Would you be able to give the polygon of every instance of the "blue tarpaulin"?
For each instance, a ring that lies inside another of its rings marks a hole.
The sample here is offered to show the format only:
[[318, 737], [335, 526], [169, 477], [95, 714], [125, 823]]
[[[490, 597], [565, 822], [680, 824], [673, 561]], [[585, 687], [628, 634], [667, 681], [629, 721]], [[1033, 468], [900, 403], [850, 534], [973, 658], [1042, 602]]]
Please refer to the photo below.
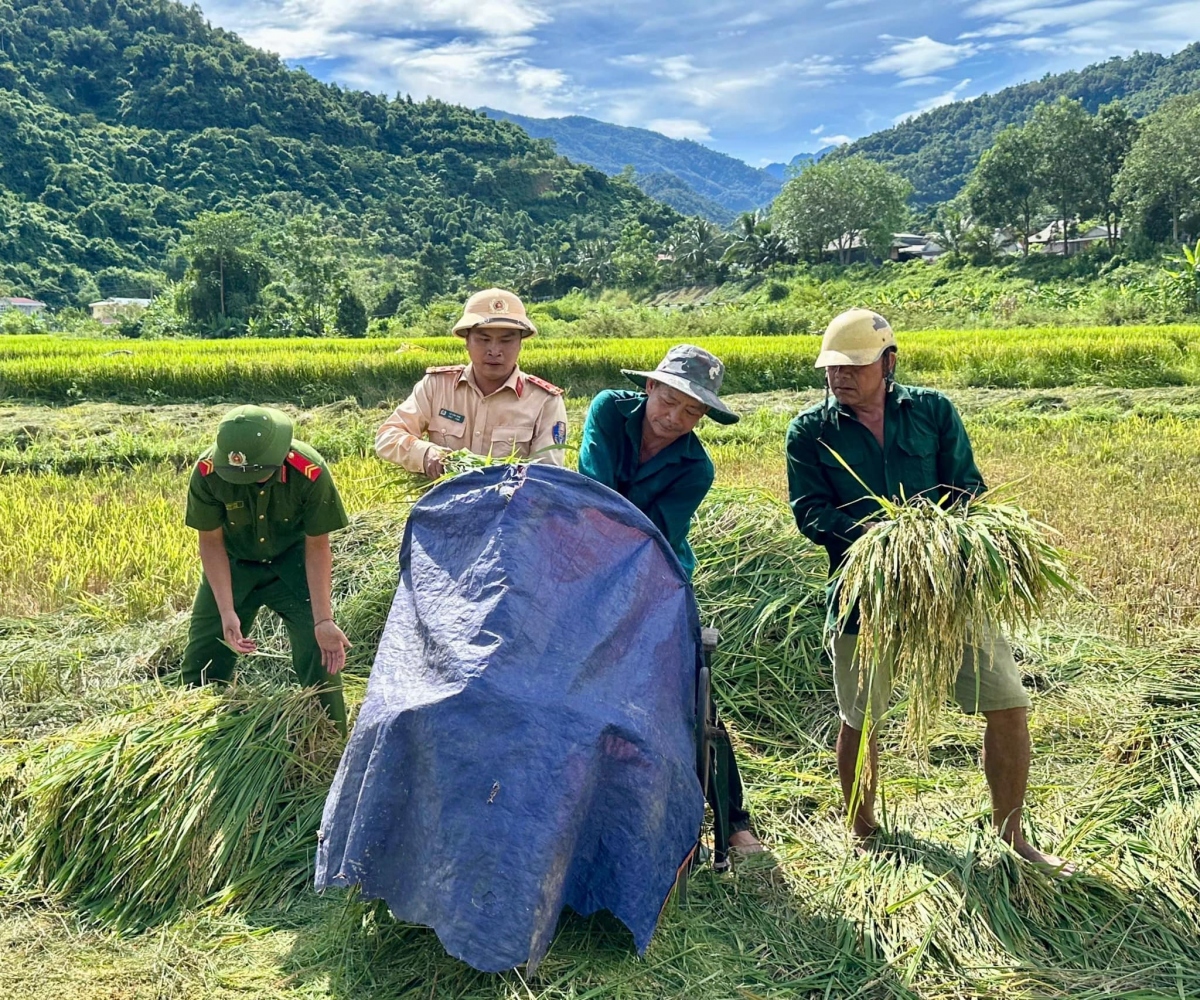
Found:
[[464, 474], [433, 488], [412, 510], [400, 550], [400, 581], [371, 673], [368, 691], [326, 802], [317, 856], [316, 887], [359, 885], [364, 899], [383, 899], [398, 920], [432, 926], [447, 951], [480, 970], [497, 971], [541, 961], [564, 905], [584, 915], [607, 908], [630, 929], [639, 953], [646, 949], [679, 867], [696, 843], [705, 804], [696, 772], [693, 729], [699, 621], [692, 589], [673, 552], [648, 518], [615, 492], [569, 470], [535, 466], [495, 466]]

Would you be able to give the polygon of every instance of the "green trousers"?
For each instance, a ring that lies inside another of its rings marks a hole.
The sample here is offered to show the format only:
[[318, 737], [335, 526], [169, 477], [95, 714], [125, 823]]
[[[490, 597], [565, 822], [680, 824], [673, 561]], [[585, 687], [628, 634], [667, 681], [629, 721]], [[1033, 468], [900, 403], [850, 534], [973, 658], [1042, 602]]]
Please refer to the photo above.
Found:
[[[263, 605], [277, 613], [284, 622], [291, 642], [293, 668], [302, 687], [319, 686], [319, 697], [327, 712], [344, 735], [346, 728], [346, 713], [339, 675], [329, 675], [321, 663], [321, 652], [314, 633], [314, 622], [302, 562], [299, 567], [300, 579], [293, 579], [297, 571], [294, 560], [277, 560], [284, 566], [237, 560], [230, 558], [234, 606], [244, 635], [248, 633], [258, 611]], [[220, 614], [211, 586], [205, 577], [201, 583], [194, 603], [182, 668], [184, 682], [191, 687], [208, 682], [228, 682], [233, 675], [237, 655], [225, 644]]]

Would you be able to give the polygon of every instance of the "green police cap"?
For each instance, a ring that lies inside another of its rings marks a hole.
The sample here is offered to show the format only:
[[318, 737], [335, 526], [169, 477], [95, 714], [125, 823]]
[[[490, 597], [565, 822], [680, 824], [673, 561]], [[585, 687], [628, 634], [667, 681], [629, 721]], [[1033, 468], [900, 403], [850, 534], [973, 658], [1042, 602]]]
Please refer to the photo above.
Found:
[[243, 405], [229, 412], [219, 424], [213, 457], [214, 469], [223, 480], [233, 483], [254, 483], [269, 477], [282, 465], [291, 446], [293, 430], [292, 421], [286, 414], [274, 408], [251, 405]]

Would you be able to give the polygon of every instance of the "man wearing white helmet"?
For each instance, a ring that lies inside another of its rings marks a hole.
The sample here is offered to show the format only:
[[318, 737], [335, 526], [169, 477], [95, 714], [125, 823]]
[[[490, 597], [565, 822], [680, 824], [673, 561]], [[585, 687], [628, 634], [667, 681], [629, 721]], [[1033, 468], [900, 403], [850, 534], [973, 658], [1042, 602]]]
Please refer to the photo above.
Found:
[[502, 458], [515, 454], [533, 461], [562, 466], [568, 421], [561, 388], [521, 370], [518, 361], [523, 341], [538, 332], [517, 295], [496, 287], [471, 295], [452, 331], [464, 339], [470, 364], [430, 367], [408, 397], [379, 428], [374, 446], [379, 457], [435, 479], [443, 474], [442, 460], [447, 453], [462, 450]]
[[[834, 318], [825, 332], [816, 366], [826, 371], [826, 399], [798, 415], [789, 426], [786, 443], [790, 501], [800, 531], [828, 550], [831, 577], [840, 566], [848, 548], [881, 508], [870, 496], [909, 497], [928, 492], [938, 496], [975, 497], [986, 490], [961, 419], [950, 400], [937, 391], [896, 384], [897, 347], [892, 329], [882, 315], [856, 308]], [[993, 823], [999, 835], [1027, 860], [1059, 869], [1066, 863], [1037, 849], [1025, 839], [1021, 822], [1031, 755], [1027, 718], [1030, 702], [1006, 639], [996, 631], [981, 647], [967, 650], [956, 682], [956, 699], [965, 712], [985, 715], [984, 769], [991, 795]], [[858, 622], [855, 614], [831, 641], [835, 688], [841, 723], [837, 746], [837, 767], [848, 807], [851, 800], [869, 696], [873, 720], [883, 718], [891, 693], [890, 679], [877, 673], [870, 692], [860, 689], [856, 656]], [[877, 830], [873, 811], [878, 758], [877, 738], [873, 731], [869, 736], [870, 780], [852, 817], [855, 834], [864, 840]], [[836, 602], [830, 587], [828, 624], [833, 632], [836, 622]]]

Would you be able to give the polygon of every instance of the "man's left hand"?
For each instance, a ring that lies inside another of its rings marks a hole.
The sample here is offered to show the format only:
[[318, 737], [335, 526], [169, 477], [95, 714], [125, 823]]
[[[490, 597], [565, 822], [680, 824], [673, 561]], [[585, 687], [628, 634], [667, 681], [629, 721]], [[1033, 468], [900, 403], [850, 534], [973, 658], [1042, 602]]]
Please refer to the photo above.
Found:
[[315, 636], [321, 651], [321, 664], [330, 675], [336, 675], [344, 668], [346, 657], [346, 652], [352, 645], [345, 635], [333, 620], [324, 620], [315, 627]]

